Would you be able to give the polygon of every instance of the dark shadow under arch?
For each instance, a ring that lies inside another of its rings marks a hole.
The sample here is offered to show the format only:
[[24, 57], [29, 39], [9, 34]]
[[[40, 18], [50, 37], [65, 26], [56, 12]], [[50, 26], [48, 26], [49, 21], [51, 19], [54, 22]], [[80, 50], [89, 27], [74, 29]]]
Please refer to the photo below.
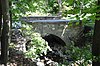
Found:
[[65, 46], [66, 44], [61, 38], [53, 34], [50, 34], [43, 36], [43, 40], [44, 38], [48, 43], [50, 46], [54, 46], [54, 44], [59, 44], [57, 45]]

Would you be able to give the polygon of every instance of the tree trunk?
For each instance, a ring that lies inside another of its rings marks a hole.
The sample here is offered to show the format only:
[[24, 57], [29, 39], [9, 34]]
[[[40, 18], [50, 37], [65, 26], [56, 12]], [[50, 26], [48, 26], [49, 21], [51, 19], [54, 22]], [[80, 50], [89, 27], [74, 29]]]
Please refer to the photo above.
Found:
[[[1, 0], [0, 1], [0, 52], [1, 50], [1, 34], [2, 30], [1, 32], [2, 28], [2, 11]], [[0, 58], [0, 63], [1, 61], [1, 56]]]
[[3, 26], [1, 40], [1, 60], [2, 62], [1, 63], [6, 65], [4, 66], [6, 66], [8, 59], [8, 46], [10, 41], [9, 40], [10, 32], [9, 34], [10, 26], [10, 22], [9, 9], [9, 5], [8, 0], [1, 0], [2, 9], [3, 21]]
[[[12, 7], [12, 1], [9, 1], [9, 7], [10, 11], [9, 9], [10, 17], [10, 27], [8, 28], [12, 29], [12, 9], [11, 11]], [[9, 38], [10, 36], [9, 41], [11, 41], [12, 34], [11, 36], [12, 31], [10, 29], [9, 34], [10, 32]]]
[[0, 1], [0, 42], [1, 40], [1, 35], [2, 23], [2, 9], [1, 0]]
[[[94, 33], [93, 43], [92, 48], [93, 56], [99, 57], [100, 55], [100, 20], [96, 20], [95, 24]], [[100, 61], [98, 61], [93, 58], [94, 59], [93, 62], [93, 66], [99, 66], [98, 63], [99, 65]]]
[[[99, 11], [97, 10], [99, 12], [95, 13], [98, 15], [96, 17], [97, 19], [95, 21], [94, 32], [93, 41], [92, 50], [93, 56], [97, 57], [98, 59], [99, 57], [99, 59], [95, 60], [97, 59], [93, 58], [93, 66], [100, 66], [99, 63], [100, 65], [100, 14], [100, 10]], [[99, 7], [97, 9], [100, 9], [100, 7], [99, 2], [100, 4], [100, 0], [98, 0], [98, 4], [97, 4]], [[97, 20], [98, 18], [99, 18], [99, 20]]]
[[62, 0], [58, 0], [59, 10], [58, 16], [60, 16], [61, 18], [62, 14]]

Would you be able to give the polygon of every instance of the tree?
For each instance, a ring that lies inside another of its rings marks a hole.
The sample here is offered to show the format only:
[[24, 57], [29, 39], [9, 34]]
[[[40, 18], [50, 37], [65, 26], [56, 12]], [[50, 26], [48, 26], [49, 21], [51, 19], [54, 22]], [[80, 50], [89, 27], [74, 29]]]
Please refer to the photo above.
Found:
[[[2, 22], [2, 9], [1, 0], [0, 1], [0, 39], [1, 39], [1, 34]], [[0, 40], [0, 41], [1, 41], [1, 40]]]
[[[93, 56], [97, 57], [95, 58], [93, 58], [93, 66], [99, 66], [100, 62], [100, 4], [99, 6], [100, 0], [98, 0], [97, 5], [98, 6], [97, 9], [96, 17], [97, 19], [95, 21], [94, 33], [93, 40], [92, 50]], [[97, 58], [97, 59], [96, 60], [96, 58]]]
[[1, 38], [1, 60], [2, 62], [1, 63], [6, 65], [4, 66], [6, 66], [8, 59], [8, 46], [10, 42], [9, 40], [10, 32], [9, 33], [10, 29], [10, 22], [9, 9], [9, 5], [8, 0], [1, 0], [1, 3], [0, 3], [2, 6], [2, 14], [3, 22], [3, 26]]
[[62, 0], [58, 0], [59, 7], [59, 11], [58, 16], [62, 16]]

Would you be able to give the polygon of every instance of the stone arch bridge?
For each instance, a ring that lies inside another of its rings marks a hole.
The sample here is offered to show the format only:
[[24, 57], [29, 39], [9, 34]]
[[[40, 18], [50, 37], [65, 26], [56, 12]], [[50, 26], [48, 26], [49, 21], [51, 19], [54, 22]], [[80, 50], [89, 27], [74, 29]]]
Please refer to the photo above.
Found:
[[74, 22], [73, 21], [73, 26], [74, 27], [69, 27], [68, 24], [68, 22], [72, 21], [72, 20], [66, 20], [59, 18], [61, 17], [51, 16], [46, 17], [48, 16], [36, 16], [34, 17], [23, 17], [22, 16], [21, 21], [24, 21], [28, 23], [28, 24], [32, 24], [33, 26], [33, 31], [36, 32], [40, 33], [43, 37], [44, 36], [48, 34], [52, 34], [57, 36], [61, 38], [66, 44], [70, 44], [70, 40], [69, 37], [71, 37], [75, 36], [73, 37], [77, 36], [78, 32], [80, 31], [79, 27], [75, 27], [75, 24], [74, 23], [77, 22], [77, 21], [74, 20], [75, 22]]

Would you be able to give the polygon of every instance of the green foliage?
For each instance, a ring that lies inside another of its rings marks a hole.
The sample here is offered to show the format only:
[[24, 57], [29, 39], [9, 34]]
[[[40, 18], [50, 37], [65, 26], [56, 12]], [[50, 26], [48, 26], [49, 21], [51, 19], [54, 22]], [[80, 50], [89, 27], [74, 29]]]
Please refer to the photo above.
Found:
[[78, 1], [80, 0], [73, 0], [75, 1], [71, 0], [73, 1], [67, 0], [63, 0], [62, 5], [63, 9], [62, 7], [62, 16], [67, 18], [68, 19], [82, 20], [82, 22], [86, 24], [89, 22], [85, 23], [87, 20], [92, 20], [92, 23], [94, 23], [95, 18], [96, 20], [95, 16], [97, 8], [96, 1], [98, 0], [84, 0]]
[[93, 58], [93, 61], [98, 62], [100, 62], [100, 55], [98, 56], [93, 56], [92, 60]]
[[71, 55], [72, 59], [77, 60], [85, 59], [87, 62], [87, 60], [91, 60], [92, 58], [92, 52], [90, 50], [90, 46], [83, 47], [81, 50], [79, 47], [76, 47], [72, 46], [73, 50], [72, 48], [72, 52]]
[[25, 56], [28, 58], [34, 58], [38, 57], [39, 53], [41, 56], [42, 53], [46, 54], [47, 52], [48, 47], [48, 43], [43, 39], [42, 38], [40, 34], [38, 33], [34, 33], [30, 36], [32, 36], [31, 39], [32, 37], [31, 42], [28, 47], [29, 49], [25, 52]]
[[[38, 0], [40, 1], [34, 0], [10, 0], [11, 4], [11, 9], [10, 9], [12, 13], [12, 18], [15, 22], [15, 20], [19, 20], [19, 18], [23, 16], [29, 15], [31, 14], [27, 14], [27, 12], [31, 12], [31, 13], [35, 12], [36, 14], [37, 10], [40, 14], [41, 13], [45, 12], [45, 7], [46, 7], [44, 3], [46, 2], [43, 0]], [[34, 16], [35, 16], [35, 15], [34, 14]]]
[[62, 62], [64, 63], [60, 64], [60, 66], [64, 66], [69, 65], [76, 64], [80, 66], [87, 66], [87, 65], [92, 63], [92, 59], [93, 55], [92, 57], [91, 45], [87, 45], [82, 48], [76, 47], [74, 45], [70, 45], [68, 50], [65, 51], [66, 54], [69, 55], [68, 58], [71, 58], [69, 59], [73, 61], [66, 61], [66, 60]]
[[47, 9], [48, 9], [47, 13], [48, 12], [52, 14], [57, 14], [59, 11], [59, 6], [57, 1], [55, 0], [48, 0]]
[[36, 32], [32, 31], [32, 25], [27, 24], [23, 24], [23, 26], [22, 31], [24, 36], [31, 40], [32, 41], [28, 44], [27, 48], [28, 46], [28, 50], [24, 53], [26, 58], [36, 58], [40, 55], [45, 54], [46, 55], [48, 49], [49, 51], [50, 47], [49, 47], [47, 42], [40, 36], [42, 35]]
[[[30, 16], [43, 15], [41, 16], [46, 15], [57, 15], [57, 13], [58, 13], [60, 9], [59, 8], [59, 4], [57, 0], [28, 0], [30, 1], [26, 0], [10, 0], [11, 4], [12, 2], [11, 6], [12, 16], [13, 20], [19, 20], [20, 17], [24, 16], [28, 16], [32, 15]], [[97, 0], [80, 0], [82, 1], [76, 0], [62, 0], [62, 9], [61, 7], [62, 13], [62, 17], [65, 17], [66, 19], [70, 19], [83, 20], [85, 23], [85, 20], [91, 19], [94, 23], [95, 18], [96, 10], [98, 6], [96, 4]], [[33, 14], [34, 13], [36, 14]]]

